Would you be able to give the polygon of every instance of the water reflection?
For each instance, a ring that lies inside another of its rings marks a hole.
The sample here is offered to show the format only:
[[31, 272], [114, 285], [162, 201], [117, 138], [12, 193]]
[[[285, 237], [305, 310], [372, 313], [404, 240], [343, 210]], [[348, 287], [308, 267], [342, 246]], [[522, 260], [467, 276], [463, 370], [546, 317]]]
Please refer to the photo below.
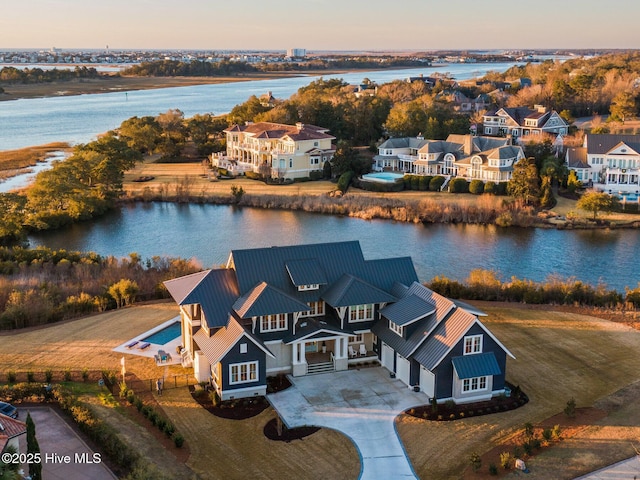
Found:
[[569, 231], [534, 229], [503, 229], [492, 226], [468, 225], [418, 225], [377, 220], [369, 221], [357, 219], [299, 212], [230, 207], [226, 206], [155, 203], [129, 205], [95, 222], [76, 225], [67, 230], [30, 236], [31, 245], [46, 245], [52, 248], [95, 251], [101, 254], [124, 257], [135, 251], [144, 258], [161, 255], [195, 258], [205, 267], [224, 264], [231, 249], [352, 240], [359, 240], [367, 259], [411, 255], [420, 279], [429, 280], [439, 274], [464, 281], [473, 269], [496, 270], [505, 281], [513, 276], [541, 281], [556, 273], [563, 277], [574, 277], [594, 285], [603, 280], [610, 287], [623, 291], [625, 286], [637, 286], [640, 257], [635, 255], [640, 243], [637, 232], [630, 230], [596, 231]]

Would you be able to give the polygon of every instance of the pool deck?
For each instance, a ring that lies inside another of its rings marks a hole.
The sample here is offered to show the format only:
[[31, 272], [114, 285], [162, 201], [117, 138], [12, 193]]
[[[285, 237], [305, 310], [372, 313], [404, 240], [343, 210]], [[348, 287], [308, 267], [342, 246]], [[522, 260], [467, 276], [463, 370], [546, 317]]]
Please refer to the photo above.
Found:
[[[154, 359], [160, 350], [163, 350], [171, 355], [171, 360], [162, 363], [164, 365], [181, 364], [181, 359], [180, 355], [176, 354], [176, 348], [182, 344], [182, 338], [179, 336], [167, 343], [161, 345], [147, 342], [144, 339], [157, 332], [167, 327], [172, 324], [180, 321], [180, 316], [177, 316], [147, 331], [143, 332], [120, 345], [112, 350], [119, 353], [127, 354]], [[146, 345], [144, 344], [149, 344], [144, 348], [140, 348]]]

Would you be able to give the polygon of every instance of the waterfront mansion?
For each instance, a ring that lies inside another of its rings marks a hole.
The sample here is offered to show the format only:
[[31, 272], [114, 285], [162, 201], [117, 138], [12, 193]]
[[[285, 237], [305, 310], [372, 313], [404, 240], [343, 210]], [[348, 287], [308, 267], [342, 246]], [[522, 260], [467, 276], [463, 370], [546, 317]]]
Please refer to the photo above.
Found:
[[582, 147], [568, 148], [566, 154], [567, 167], [575, 172], [577, 179], [586, 185], [591, 185], [594, 189], [618, 196], [637, 199], [640, 194], [640, 135], [592, 134], [586, 134]]
[[460, 403], [489, 399], [504, 392], [507, 356], [514, 357], [478, 318], [482, 313], [470, 306], [444, 297], [423, 286], [418, 280], [411, 257], [365, 260], [358, 241], [232, 250], [225, 268], [207, 270], [164, 282], [180, 309], [182, 363], [193, 365], [195, 377], [199, 382], [210, 382], [222, 400], [266, 394], [267, 376], [282, 374], [301, 376], [345, 370], [355, 364], [379, 365], [410, 388], [425, 393], [425, 403], [434, 397], [439, 401], [453, 400]]
[[511, 138], [497, 138], [481, 136], [451, 134], [444, 140], [429, 140], [422, 137], [411, 137], [391, 138], [379, 145], [378, 154], [374, 158], [374, 169], [378, 171], [390, 170], [419, 175], [439, 175], [447, 177], [460, 177], [470, 180], [478, 179], [483, 181], [506, 182], [510, 180], [515, 163], [524, 157], [523, 149], [518, 145], [512, 145]]
[[336, 139], [325, 128], [301, 123], [290, 125], [266, 122], [248, 123], [244, 125], [234, 125], [226, 129], [226, 154], [212, 154], [212, 166], [228, 170], [232, 175], [240, 174], [250, 171], [276, 179], [291, 179], [309, 177], [312, 172], [321, 172], [325, 162], [331, 160], [336, 150], [331, 141]]

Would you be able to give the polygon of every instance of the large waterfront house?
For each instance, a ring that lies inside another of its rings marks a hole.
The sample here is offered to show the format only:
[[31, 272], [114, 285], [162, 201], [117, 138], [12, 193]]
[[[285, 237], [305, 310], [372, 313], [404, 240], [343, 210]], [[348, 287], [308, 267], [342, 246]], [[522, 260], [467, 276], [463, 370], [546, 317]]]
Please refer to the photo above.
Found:
[[441, 175], [447, 177], [460, 177], [470, 180], [478, 180], [498, 182], [510, 181], [514, 164], [525, 156], [521, 146], [511, 144], [511, 139], [480, 136], [451, 134], [444, 140], [426, 140], [420, 137], [389, 138], [378, 147], [378, 155], [374, 156], [374, 170], [390, 170], [419, 175]]
[[336, 150], [331, 141], [335, 139], [325, 128], [301, 123], [290, 125], [266, 122], [248, 123], [244, 125], [234, 125], [226, 129], [226, 154], [212, 154], [212, 165], [227, 170], [234, 175], [250, 171], [278, 179], [291, 179], [309, 177], [311, 172], [322, 170], [325, 162], [331, 160]]
[[590, 134], [586, 134], [582, 147], [568, 148], [566, 154], [567, 167], [575, 172], [577, 177], [583, 184], [593, 186], [594, 189], [615, 195], [633, 198], [640, 194], [640, 135]]
[[482, 314], [471, 307], [437, 294], [420, 284], [410, 257], [365, 260], [358, 241], [345, 242], [236, 250], [231, 251], [225, 268], [208, 270], [165, 282], [167, 289], [180, 307], [183, 356], [192, 365], [198, 381], [209, 381], [222, 400], [266, 394], [266, 377], [282, 373], [300, 376], [346, 370], [353, 363], [378, 363], [410, 388], [424, 392], [427, 400], [466, 402], [488, 399], [505, 391], [506, 356], [513, 356], [477, 317]]
[[500, 109], [489, 111], [483, 116], [483, 126], [482, 133], [487, 136], [498, 136], [502, 137], [510, 135], [514, 138], [520, 138], [530, 136], [537, 136], [545, 134], [550, 134], [554, 136], [563, 136], [567, 134], [569, 125], [555, 110], [549, 110], [545, 107], [536, 104], [534, 110], [527, 107], [500, 108]]

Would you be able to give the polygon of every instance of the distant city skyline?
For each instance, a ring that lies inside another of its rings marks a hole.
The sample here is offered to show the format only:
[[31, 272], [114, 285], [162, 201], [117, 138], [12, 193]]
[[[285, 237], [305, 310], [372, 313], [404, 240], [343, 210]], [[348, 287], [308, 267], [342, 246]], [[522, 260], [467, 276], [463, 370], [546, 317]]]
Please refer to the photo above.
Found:
[[65, 49], [112, 49], [285, 50], [291, 48], [337, 51], [389, 50], [534, 49], [640, 49], [640, 36], [637, 32], [637, 19], [640, 15], [640, 3], [635, 0], [590, 0], [576, 1], [538, 0], [525, 5], [518, 2], [451, 0], [434, 3], [423, 0], [406, 0], [394, 3], [381, 0], [297, 0], [245, 1], [240, 3], [193, 0], [179, 2], [164, 0], [113, 0], [106, 2], [67, 0], [6, 0], [0, 20], [0, 49], [41, 49], [55, 47]]

